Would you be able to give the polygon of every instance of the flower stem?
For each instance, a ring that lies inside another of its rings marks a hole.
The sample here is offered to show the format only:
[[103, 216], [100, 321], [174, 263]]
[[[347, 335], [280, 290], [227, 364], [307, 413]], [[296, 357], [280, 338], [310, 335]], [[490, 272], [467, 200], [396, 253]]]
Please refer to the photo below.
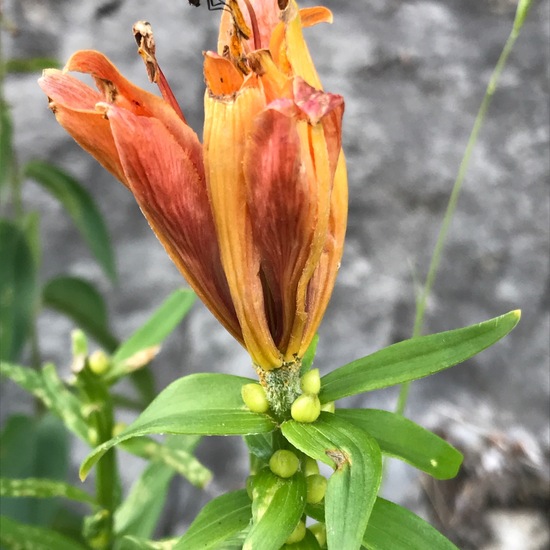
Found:
[[[422, 335], [426, 305], [435, 281], [443, 252], [448, 231], [455, 212], [463, 181], [481, 128], [498, 83], [502, 71], [513, 48], [528, 13], [532, 5], [532, 0], [520, 0], [517, 9], [513, 27], [495, 67], [492, 74], [472, 129], [451, 193], [445, 214], [432, 256], [426, 280], [417, 303], [413, 332], [412, 338]], [[401, 385], [400, 391], [396, 408], [396, 412], [402, 415], [405, 411], [411, 383], [407, 382]]]

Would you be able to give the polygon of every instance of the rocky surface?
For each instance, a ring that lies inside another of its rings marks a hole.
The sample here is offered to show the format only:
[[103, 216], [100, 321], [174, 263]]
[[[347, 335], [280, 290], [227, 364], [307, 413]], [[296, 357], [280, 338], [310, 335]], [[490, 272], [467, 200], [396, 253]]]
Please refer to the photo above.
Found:
[[[336, 15], [334, 25], [307, 29], [307, 37], [326, 89], [346, 96], [344, 145], [348, 161], [350, 185], [350, 218], [346, 251], [331, 305], [320, 331], [321, 338], [316, 364], [323, 372], [410, 336], [414, 313], [414, 279], [424, 278], [450, 191], [487, 82], [511, 28], [515, 7], [513, 0], [389, 0], [349, 1], [325, 0]], [[502, 77], [472, 160], [426, 317], [426, 333], [468, 325], [520, 307], [523, 311], [522, 323], [506, 340], [465, 364], [413, 385], [408, 412], [413, 419], [432, 427], [440, 424], [434, 413], [444, 405], [458, 408], [468, 424], [475, 425], [482, 411], [489, 409], [493, 428], [505, 433], [515, 425], [548, 448], [549, 280], [549, 3], [537, 2]], [[83, 181], [99, 202], [115, 241], [120, 282], [113, 288], [102, 276], [58, 204], [29, 181], [24, 190], [27, 207], [41, 211], [44, 240], [43, 278], [66, 272], [92, 278], [108, 296], [113, 325], [120, 335], [129, 335], [182, 280], [156, 240], [127, 191], [76, 146], [55, 122], [33, 76], [10, 76], [5, 87], [15, 118], [17, 149], [22, 162], [34, 156], [56, 162]], [[218, 14], [191, 8], [185, 0], [135, 2], [128, 0], [8, 0], [4, 8], [20, 32], [7, 40], [7, 52], [14, 57], [49, 55], [64, 61], [76, 49], [95, 48], [106, 52], [128, 77], [147, 88], [148, 84], [130, 32], [134, 20], [147, 19], [154, 25], [159, 59], [192, 126], [200, 131], [202, 112], [201, 50], [214, 48]], [[249, 359], [200, 304], [166, 345], [155, 366], [159, 389], [185, 373], [214, 370], [251, 375]], [[200, 455], [215, 471], [216, 481], [206, 496], [242, 485], [245, 474], [244, 451], [234, 439], [214, 438], [201, 446]], [[44, 357], [66, 367], [70, 324], [56, 315], [46, 313], [39, 324]], [[168, 531], [180, 530], [195, 514], [200, 494], [183, 483], [174, 488], [172, 504], [163, 524]], [[390, 498], [413, 505], [419, 502], [420, 484], [410, 468], [393, 466], [385, 492]], [[391, 408], [395, 405], [396, 389], [350, 399], [349, 404]], [[9, 400], [2, 413], [26, 406], [10, 387], [3, 385], [3, 397]], [[85, 450], [75, 449], [75, 462]], [[135, 477], [139, 463], [126, 476]]]

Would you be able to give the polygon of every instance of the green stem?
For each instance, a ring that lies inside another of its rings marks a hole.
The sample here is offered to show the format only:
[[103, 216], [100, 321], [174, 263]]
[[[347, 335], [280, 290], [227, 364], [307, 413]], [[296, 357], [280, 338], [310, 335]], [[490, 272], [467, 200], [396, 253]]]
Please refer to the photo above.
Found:
[[[454, 183], [438, 238], [432, 255], [426, 280], [417, 303], [413, 332], [412, 338], [420, 336], [423, 330], [426, 305], [435, 281], [443, 252], [448, 231], [455, 212], [463, 181], [468, 168], [471, 156], [478, 139], [478, 135], [497, 86], [498, 80], [517, 39], [526, 17], [532, 5], [532, 0], [520, 0], [516, 13], [513, 28], [507, 40], [491, 76], [482, 102], [478, 112]], [[401, 384], [400, 391], [396, 408], [396, 412], [402, 415], [406, 408], [411, 382]]]

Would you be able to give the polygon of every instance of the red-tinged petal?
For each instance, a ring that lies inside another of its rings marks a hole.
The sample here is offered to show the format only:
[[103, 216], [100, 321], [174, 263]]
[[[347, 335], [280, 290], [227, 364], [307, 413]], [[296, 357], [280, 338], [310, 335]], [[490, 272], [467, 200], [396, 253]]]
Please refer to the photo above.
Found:
[[271, 311], [270, 328], [276, 344], [280, 350], [286, 350], [296, 311], [296, 295], [298, 282], [308, 258], [315, 227], [317, 199], [317, 188], [309, 156], [308, 144], [301, 141], [297, 126], [308, 124], [273, 110], [268, 109], [256, 117], [254, 130], [250, 137], [244, 158], [244, 171], [247, 188], [247, 200], [251, 218], [254, 241], [260, 253], [262, 269], [273, 300]]
[[[167, 102], [161, 98], [136, 86], [121, 75], [119, 71], [106, 56], [99, 52], [91, 50], [83, 50], [75, 53], [66, 64], [64, 71], [74, 71], [91, 75], [95, 80], [99, 90], [103, 95], [103, 101], [128, 110], [138, 116], [154, 117], [162, 122], [169, 132], [176, 136], [185, 131], [189, 134], [188, 140], [194, 139], [199, 144], [198, 137], [186, 124], [182, 124], [181, 118]], [[193, 151], [195, 165], [200, 164], [199, 158]]]
[[302, 25], [304, 28], [313, 26], [320, 23], [333, 23], [333, 15], [331, 11], [327, 8], [322, 6], [314, 6], [316, 7], [303, 8], [299, 10], [300, 17]]
[[327, 307], [332, 293], [342, 257], [347, 223], [348, 195], [347, 175], [344, 155], [342, 151], [337, 165], [331, 197], [331, 203], [329, 225], [326, 241], [319, 263], [309, 284], [307, 300], [308, 317], [298, 356], [303, 357], [317, 331]]
[[246, 200], [246, 189], [243, 170], [243, 159], [246, 140], [252, 130], [254, 117], [265, 107], [262, 91], [252, 87], [241, 90], [233, 99], [218, 98], [207, 92], [205, 98], [204, 150], [208, 190], [215, 222], [222, 261], [246, 347], [255, 363], [266, 371], [281, 366], [280, 355], [272, 339], [267, 322], [260, 271], [260, 257], [253, 243], [251, 222]]
[[188, 142], [179, 140], [165, 128], [161, 121], [153, 118], [137, 116], [124, 109], [105, 105], [115, 141], [130, 188], [148, 221], [174, 262], [199, 296], [231, 334], [242, 343], [243, 341], [221, 264], [216, 235], [201, 164], [198, 168], [186, 147]]
[[128, 186], [118, 155], [108, 122], [100, 112], [96, 111], [95, 104], [103, 98], [100, 94], [77, 79], [54, 69], [47, 69], [39, 80], [39, 85], [49, 98], [50, 106], [61, 126], [74, 138], [77, 143], [125, 185]]

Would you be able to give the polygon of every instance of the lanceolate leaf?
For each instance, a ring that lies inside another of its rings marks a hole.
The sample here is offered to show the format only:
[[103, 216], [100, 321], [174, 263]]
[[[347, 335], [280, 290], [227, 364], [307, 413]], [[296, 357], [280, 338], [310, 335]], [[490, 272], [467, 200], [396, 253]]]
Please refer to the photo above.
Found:
[[279, 478], [267, 468], [255, 476], [253, 488], [253, 503], [252, 507], [253, 523], [243, 545], [243, 550], [255, 550], [259, 548], [263, 550], [279, 550], [295, 528], [303, 513], [305, 505], [306, 485], [304, 476], [299, 472], [287, 479]]
[[375, 440], [362, 430], [330, 413], [322, 413], [318, 420], [310, 424], [303, 424], [292, 421], [285, 422], [281, 429], [288, 441], [309, 456], [336, 467], [328, 482], [325, 500], [325, 516], [329, 548], [359, 548], [381, 482], [382, 466], [380, 450]]
[[85, 478], [90, 469], [108, 449], [121, 442], [134, 437], [159, 433], [210, 435], [243, 435], [251, 433], [266, 433], [275, 429], [275, 423], [268, 415], [250, 412], [244, 405], [241, 396], [241, 386], [254, 381], [250, 379], [221, 374], [196, 374], [179, 379], [166, 388], [125, 431], [98, 447], [86, 458], [81, 468], [81, 476]]
[[159, 443], [153, 439], [144, 437], [131, 439], [120, 444], [124, 450], [147, 459], [164, 463], [176, 472], [184, 477], [192, 484], [203, 489], [209, 483], [212, 478], [212, 472], [198, 461], [198, 459], [192, 454], [194, 450], [201, 438], [198, 436], [174, 436], [167, 436], [164, 444]]
[[[408, 510], [378, 496], [374, 505], [362, 542], [363, 546], [369, 550], [458, 550], [457, 547], [428, 523]], [[307, 505], [306, 510], [307, 515], [318, 521], [324, 521], [325, 513], [323, 504]]]
[[384, 499], [378, 497], [363, 539], [363, 544], [370, 550], [458, 550], [458, 548], [428, 523], [408, 510]]
[[37, 478], [14, 479], [4, 478], [0, 478], [0, 496], [7, 497], [15, 497], [19, 498], [24, 497], [45, 498], [62, 497], [76, 501], [94, 504], [94, 498], [83, 490], [61, 481]]
[[5, 198], [6, 191], [13, 175], [14, 167], [13, 145], [12, 141], [13, 137], [13, 127], [9, 105], [2, 99], [0, 99], [0, 165], [2, 168], [0, 171], [0, 199]]
[[175, 473], [173, 469], [163, 463], [155, 461], [147, 465], [143, 472], [133, 485], [128, 496], [115, 513], [114, 519], [115, 523], [115, 532], [119, 535], [130, 535], [146, 539], [151, 537], [164, 507], [169, 484]]
[[69, 276], [59, 276], [48, 281], [42, 290], [42, 296], [43, 304], [68, 316], [80, 327], [96, 340], [106, 351], [111, 352], [116, 348], [118, 342], [109, 329], [108, 322], [107, 309], [102, 296], [91, 283], [81, 278]]
[[25, 175], [41, 185], [60, 201], [74, 222], [92, 252], [106, 273], [112, 280], [116, 279], [116, 274], [114, 258], [109, 236], [104, 220], [91, 195], [77, 180], [57, 167], [43, 161], [34, 160], [28, 163], [24, 169]]
[[376, 439], [383, 453], [403, 460], [438, 479], [451, 479], [457, 474], [463, 458], [462, 454], [438, 436], [400, 415], [388, 411], [371, 409], [337, 409], [335, 414], [346, 421], [364, 430]]
[[46, 528], [20, 523], [4, 516], [0, 516], [0, 543], [5, 550], [19, 550], [23, 549], [42, 550], [85, 550], [85, 548], [75, 541], [56, 532]]
[[51, 68], [62, 68], [62, 64], [54, 58], [38, 57], [33, 58], [13, 59], [9, 59], [6, 61], [5, 70], [9, 73], [36, 73], [44, 69]]
[[322, 385], [319, 397], [322, 403], [333, 401], [351, 395], [395, 385], [430, 375], [464, 361], [495, 343], [511, 331], [521, 318], [518, 310], [469, 327], [408, 340], [395, 344], [366, 357], [359, 359], [337, 369], [322, 378]]
[[36, 305], [36, 268], [31, 250], [25, 234], [14, 223], [4, 220], [0, 220], [0, 359], [11, 361], [17, 360], [29, 333]]
[[159, 346], [177, 326], [189, 311], [195, 299], [195, 295], [191, 290], [181, 289], [172, 293], [154, 313], [148, 321], [142, 326], [116, 350], [113, 356], [114, 367], [108, 375], [114, 379], [130, 371], [132, 367], [127, 367], [126, 363], [138, 354], [152, 348]]
[[313, 364], [317, 349], [318, 342], [320, 337], [316, 334], [313, 339], [302, 359], [302, 364], [300, 373], [301, 375], [305, 374], [309, 370], [310, 370]]
[[245, 490], [240, 490], [224, 494], [212, 500], [202, 509], [185, 534], [174, 546], [174, 550], [205, 550], [219, 548], [219, 545], [243, 529], [249, 524], [251, 516], [251, 502]]

